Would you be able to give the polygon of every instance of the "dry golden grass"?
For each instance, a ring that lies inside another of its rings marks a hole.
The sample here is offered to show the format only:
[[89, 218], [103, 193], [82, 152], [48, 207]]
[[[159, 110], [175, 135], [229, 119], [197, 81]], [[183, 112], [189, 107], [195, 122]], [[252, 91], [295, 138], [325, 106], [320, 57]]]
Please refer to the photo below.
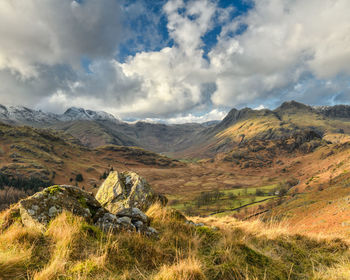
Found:
[[350, 279], [350, 263], [346, 260], [330, 268], [326, 268], [314, 273], [314, 279], [318, 279], [337, 280], [346, 280]]
[[40, 238], [41, 232], [34, 229], [25, 228], [20, 223], [14, 223], [9, 230], [0, 235], [0, 279], [2, 279], [1, 276], [5, 279], [13, 279], [22, 278], [26, 276], [28, 272], [26, 267], [31, 263], [31, 259], [35, 245], [33, 244], [36, 239]]
[[326, 242], [341, 238], [344, 242], [350, 245], [350, 240], [348, 236], [341, 234], [337, 234], [317, 232], [307, 232], [300, 230], [299, 231], [297, 227], [293, 227], [287, 219], [280, 221], [274, 219], [270, 219], [267, 221], [262, 221], [258, 218], [245, 221], [239, 220], [231, 216], [224, 216], [219, 218], [213, 217], [191, 217], [192, 220], [197, 223], [203, 223], [212, 226], [217, 227], [224, 231], [229, 232], [234, 228], [239, 228], [243, 230], [248, 233], [258, 237], [262, 237], [270, 239], [275, 239], [280, 236], [284, 236], [300, 234], [321, 242], [326, 241]]
[[32, 252], [31, 248], [27, 249], [20, 248], [16, 247], [11, 248], [13, 249], [0, 252], [0, 275], [1, 275], [0, 279], [15, 279], [25, 277], [27, 272], [25, 268], [30, 261], [30, 259]]
[[53, 279], [64, 276], [65, 268], [68, 262], [72, 249], [76, 244], [74, 244], [78, 241], [81, 224], [83, 222], [82, 218], [75, 217], [68, 213], [64, 212], [57, 218], [51, 223], [46, 233], [47, 237], [53, 241], [55, 245], [53, 247], [52, 253], [52, 257], [49, 263], [39, 272], [35, 273], [34, 278], [36, 280], [40, 280]]
[[[159, 239], [151, 238], [135, 233], [121, 232], [117, 234], [105, 234], [95, 227], [86, 223], [83, 219], [66, 212], [55, 218], [44, 233], [33, 231], [16, 222], [0, 235], [0, 279], [77, 279], [81, 280], [96, 279], [138, 279], [159, 280], [164, 279], [199, 280], [208, 279], [215, 280], [296, 279], [345, 279], [349, 262], [349, 253], [346, 244], [340, 240], [318, 240], [300, 235], [292, 235], [282, 224], [272, 223], [267, 225], [259, 221], [242, 222], [229, 218], [197, 218], [193, 220], [205, 222], [208, 226], [196, 227], [185, 224], [180, 213], [168, 208], [163, 208], [158, 204], [152, 206], [147, 213], [152, 221], [152, 226], [159, 230]], [[220, 230], [212, 229], [211, 225], [217, 226]]]
[[233, 228], [240, 228], [250, 233], [260, 237], [262, 236], [273, 239], [278, 236], [290, 233], [290, 231], [287, 222], [276, 221], [272, 219], [268, 222], [263, 222], [257, 219], [249, 221], [242, 221], [230, 216], [224, 216], [219, 218], [209, 217], [202, 218], [198, 217], [194, 217], [192, 218], [195, 222], [199, 223], [200, 222], [213, 226], [226, 230], [229, 230]]
[[203, 266], [198, 259], [192, 257], [177, 261], [174, 265], [165, 265], [160, 269], [159, 273], [156, 274], [153, 279], [156, 280], [202, 280], [206, 279], [206, 278], [203, 272]]

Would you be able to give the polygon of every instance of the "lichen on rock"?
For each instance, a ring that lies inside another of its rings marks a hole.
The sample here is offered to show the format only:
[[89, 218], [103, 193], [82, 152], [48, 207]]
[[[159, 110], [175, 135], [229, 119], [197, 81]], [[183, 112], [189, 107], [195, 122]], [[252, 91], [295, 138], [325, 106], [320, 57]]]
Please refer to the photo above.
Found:
[[134, 172], [128, 171], [122, 172], [112, 171], [99, 189], [96, 195], [96, 199], [100, 202], [102, 206], [109, 210], [110, 212], [115, 213], [127, 208], [138, 208], [143, 211], [145, 211], [153, 204], [157, 201], [166, 206], [167, 199], [165, 196], [155, 193], [146, 180]]
[[[32, 226], [44, 229], [48, 222], [64, 211], [68, 211], [78, 216], [82, 216], [87, 220], [94, 223], [99, 217], [95, 214], [103, 214], [98, 211], [101, 207], [98, 201], [93, 196], [77, 187], [64, 185], [61, 186], [55, 185], [35, 194], [32, 196], [22, 200], [18, 204], [22, 221], [25, 226], [32, 227]], [[85, 201], [84, 205], [80, 204], [82, 199]]]

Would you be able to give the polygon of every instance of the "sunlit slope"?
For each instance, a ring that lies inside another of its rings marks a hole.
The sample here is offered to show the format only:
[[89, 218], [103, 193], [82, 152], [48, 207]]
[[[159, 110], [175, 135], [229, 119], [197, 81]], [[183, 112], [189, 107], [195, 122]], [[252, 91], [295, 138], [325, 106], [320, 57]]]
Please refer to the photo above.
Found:
[[229, 146], [231, 144], [239, 144], [251, 140], [259, 140], [278, 139], [283, 138], [304, 130], [311, 130], [317, 133], [326, 140], [334, 142], [345, 142], [349, 139], [350, 131], [350, 118], [335, 117], [331, 116], [326, 116], [319, 111], [309, 106], [295, 102], [286, 102], [274, 111], [268, 110], [254, 110], [247, 108], [240, 111], [232, 110], [220, 126], [224, 128], [215, 135], [216, 140], [215, 147]]
[[268, 209], [269, 211], [261, 216], [262, 219], [268, 220], [272, 219], [282, 221], [290, 226], [291, 230], [296, 230], [302, 232], [336, 235], [346, 237], [350, 235], [350, 142], [346, 144], [334, 144], [321, 147], [317, 149], [312, 153], [301, 156], [290, 160], [288, 164], [284, 166], [284, 173], [298, 180], [298, 184], [288, 190], [285, 197], [281, 198], [280, 201]]

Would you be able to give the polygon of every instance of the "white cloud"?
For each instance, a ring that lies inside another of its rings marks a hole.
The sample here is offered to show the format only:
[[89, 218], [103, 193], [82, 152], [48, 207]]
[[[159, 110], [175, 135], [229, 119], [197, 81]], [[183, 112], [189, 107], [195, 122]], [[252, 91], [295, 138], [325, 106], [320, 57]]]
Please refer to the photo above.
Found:
[[[168, 27], [171, 37], [174, 41], [175, 45], [171, 47], [167, 47], [157, 52], [141, 52], [130, 58], [123, 64], [118, 64], [126, 77], [140, 82], [140, 87], [139, 92], [133, 92], [137, 97], [131, 102], [119, 104], [118, 109], [120, 115], [141, 116], [167, 116], [189, 110], [202, 104], [203, 100], [203, 90], [206, 84], [215, 81], [215, 76], [208, 70], [209, 64], [203, 57], [202, 42], [201, 38], [212, 26], [212, 19], [216, 11], [216, 6], [210, 1], [191, 1], [186, 5], [181, 1], [170, 1], [164, 6], [164, 10], [168, 18]], [[180, 13], [179, 9], [185, 9], [184, 13]]]
[[[203, 106], [208, 100], [207, 96], [208, 84], [215, 82], [214, 76], [208, 71], [209, 64], [203, 57], [202, 42], [201, 38], [213, 25], [212, 19], [216, 11], [216, 5], [208, 0], [203, 1], [199, 0], [189, 1], [186, 5], [181, 1], [169, 1], [163, 8], [167, 17], [170, 36], [174, 41], [174, 46], [164, 48], [156, 52], [139, 52], [122, 64], [114, 59], [95, 59], [90, 66], [91, 73], [87, 74], [75, 69], [73, 74], [57, 84], [54, 76], [46, 77], [44, 71], [58, 63], [70, 65], [74, 68], [83, 54], [88, 53], [90, 57], [106, 57], [113, 53], [116, 40], [104, 41], [105, 37], [109, 39], [114, 31], [118, 35], [118, 18], [111, 18], [110, 14], [117, 15], [113, 6], [116, 2], [111, 0], [104, 0], [100, 2], [84, 1], [80, 4], [66, 0], [61, 2], [49, 1], [43, 6], [39, 5], [39, 0], [28, 0], [26, 10], [19, 10], [20, 4], [19, 0], [15, 0], [13, 6], [7, 5], [4, 15], [8, 15], [9, 20], [3, 19], [4, 25], [8, 25], [10, 20], [23, 16], [17, 25], [18, 32], [12, 32], [13, 40], [8, 47], [0, 45], [0, 56], [4, 57], [3, 62], [0, 61], [0, 68], [14, 70], [21, 74], [16, 77], [25, 78], [21, 82], [12, 75], [11, 82], [20, 85], [22, 95], [30, 80], [34, 85], [42, 81], [56, 85], [47, 91], [41, 90], [35, 92], [34, 88], [30, 90], [32, 96], [27, 96], [23, 101], [38, 104], [37, 107], [58, 111], [70, 106], [84, 106], [94, 109], [105, 110], [126, 117], [149, 117], [168, 116]], [[37, 18], [38, 27], [34, 26], [33, 31], [24, 36], [26, 23]], [[15, 103], [16, 101], [1, 95], [9, 91], [0, 87], [0, 102]], [[20, 40], [27, 42], [12, 54], [11, 51]], [[92, 35], [101, 31], [107, 33], [104, 37]], [[46, 10], [53, 14], [53, 18], [44, 17]], [[105, 45], [110, 46], [103, 51], [98, 48]], [[46, 65], [41, 73], [38, 65]], [[95, 8], [99, 11], [93, 19]], [[78, 82], [80, 87], [71, 87]], [[0, 29], [0, 35], [7, 33]], [[104, 3], [110, 3], [105, 8]], [[14, 64], [17, 60], [21, 63]]]
[[257, 107], [253, 109], [255, 110], [259, 110], [266, 109], [266, 107], [262, 104]]
[[[291, 85], [297, 83], [305, 73], [310, 73], [319, 79], [332, 78], [341, 73], [350, 74], [350, 2], [346, 0], [296, 0], [292, 1], [286, 0], [256, 0], [254, 8], [244, 17], [225, 26], [220, 37], [217, 45], [210, 53], [212, 70], [217, 74], [217, 89], [212, 98], [214, 104], [235, 106], [241, 104], [260, 102], [267, 98], [278, 98], [283, 99], [282, 92]], [[236, 31], [238, 27], [246, 24], [247, 30], [239, 36], [232, 37], [231, 33]]]
[[[193, 51], [198, 50], [202, 43], [201, 37], [211, 28], [213, 23], [212, 20], [217, 7], [210, 0], [201, 0], [190, 1], [185, 5], [184, 1], [180, 0], [170, 0], [164, 7], [164, 11], [166, 12], [168, 19], [168, 29], [171, 36], [182, 51], [190, 55]], [[179, 12], [180, 9], [185, 9], [184, 13]]]
[[155, 123], [164, 122], [170, 124], [192, 123], [202, 123], [212, 121], [219, 121], [223, 119], [227, 114], [227, 111], [225, 111], [217, 109], [214, 109], [206, 113], [199, 115], [190, 114], [184, 115], [178, 115], [171, 118], [164, 119], [154, 118], [148, 118], [144, 119], [145, 121]]

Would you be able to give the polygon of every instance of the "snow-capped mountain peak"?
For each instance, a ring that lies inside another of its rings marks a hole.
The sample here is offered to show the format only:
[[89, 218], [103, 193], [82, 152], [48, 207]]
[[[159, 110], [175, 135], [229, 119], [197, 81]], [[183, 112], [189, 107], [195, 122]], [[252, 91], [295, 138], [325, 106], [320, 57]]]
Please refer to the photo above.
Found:
[[111, 114], [101, 111], [86, 110], [82, 108], [72, 107], [68, 109], [62, 114], [47, 113], [40, 110], [36, 110], [32, 109], [22, 106], [5, 106], [0, 104], [0, 120], [7, 123], [30, 124], [48, 124], [58, 122], [74, 121], [78, 120], [105, 121], [119, 122], [119, 119], [115, 117]]
[[82, 120], [103, 120], [114, 121], [118, 121], [118, 119], [111, 114], [101, 111], [86, 110], [82, 108], [72, 107], [70, 107], [61, 117], [62, 121]]

